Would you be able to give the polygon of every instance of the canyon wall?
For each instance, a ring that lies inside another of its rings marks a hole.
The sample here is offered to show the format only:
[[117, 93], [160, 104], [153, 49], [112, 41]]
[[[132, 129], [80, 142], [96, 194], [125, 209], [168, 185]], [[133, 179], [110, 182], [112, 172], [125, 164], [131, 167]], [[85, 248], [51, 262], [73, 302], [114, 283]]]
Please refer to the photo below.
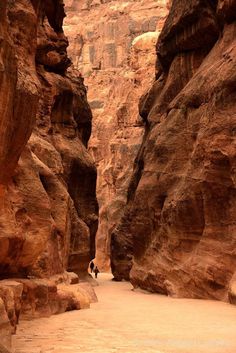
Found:
[[207, 1], [197, 0], [174, 0], [169, 14], [157, 44], [157, 65], [156, 80], [147, 94], [142, 97], [140, 103], [140, 113], [146, 125], [145, 135], [135, 163], [135, 168], [129, 188], [127, 204], [121, 221], [112, 235], [112, 269], [115, 279], [130, 279], [134, 287], [138, 287], [176, 297], [209, 298], [228, 301], [236, 304], [236, 178], [236, 44], [236, 0]]
[[138, 111], [138, 99], [152, 83], [155, 71], [155, 64], [156, 56], [155, 45], [167, 13], [167, 0], [108, 1], [66, 0], [66, 11], [67, 15], [64, 28], [70, 43], [68, 52], [76, 66], [81, 72], [85, 78], [85, 83], [88, 87], [88, 99], [93, 112], [93, 128], [89, 148], [98, 168], [97, 195], [100, 209], [99, 226], [97, 234], [97, 245], [96, 260], [100, 269], [109, 269], [110, 247], [110, 235], [121, 218], [126, 201], [128, 185], [132, 173], [133, 163], [141, 143], [144, 130], [143, 123]]
[[[63, 1], [25, 0], [14, 1], [10, 0], [0, 3], [0, 132], [1, 136], [0, 149], [0, 330], [1, 343], [10, 346], [10, 336], [5, 333], [14, 331], [20, 314], [30, 317], [37, 316], [37, 312], [46, 315], [89, 305], [84, 289], [72, 286], [67, 288], [66, 284], [78, 282], [78, 276], [86, 276], [88, 263], [95, 253], [95, 237], [98, 220], [98, 209], [96, 197], [96, 168], [87, 150], [87, 144], [90, 136], [92, 115], [86, 96], [86, 90], [81, 75], [70, 67], [71, 63], [66, 51], [69, 42], [63, 32], [62, 25], [65, 14]], [[67, 270], [75, 272], [70, 274]]]

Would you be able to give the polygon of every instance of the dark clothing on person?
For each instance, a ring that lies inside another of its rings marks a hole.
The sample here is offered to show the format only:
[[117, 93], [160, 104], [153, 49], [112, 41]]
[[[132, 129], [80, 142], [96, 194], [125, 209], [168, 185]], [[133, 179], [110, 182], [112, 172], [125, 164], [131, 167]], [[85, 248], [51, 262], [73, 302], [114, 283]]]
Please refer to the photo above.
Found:
[[91, 261], [90, 266], [91, 273], [92, 273], [95, 266], [93, 261]]
[[96, 279], [97, 277], [97, 276], [100, 271], [99, 272], [97, 265], [94, 270], [95, 276]]

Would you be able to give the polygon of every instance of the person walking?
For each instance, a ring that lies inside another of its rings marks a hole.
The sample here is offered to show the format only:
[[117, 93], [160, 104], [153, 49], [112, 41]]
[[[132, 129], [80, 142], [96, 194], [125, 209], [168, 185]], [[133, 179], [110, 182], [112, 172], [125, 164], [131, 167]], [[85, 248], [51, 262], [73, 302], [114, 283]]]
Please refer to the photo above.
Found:
[[97, 277], [99, 272], [100, 272], [97, 266], [96, 266], [94, 270], [95, 276], [96, 279]]
[[90, 270], [92, 274], [93, 272], [93, 268], [94, 270], [95, 265], [93, 261], [91, 261], [90, 264]]

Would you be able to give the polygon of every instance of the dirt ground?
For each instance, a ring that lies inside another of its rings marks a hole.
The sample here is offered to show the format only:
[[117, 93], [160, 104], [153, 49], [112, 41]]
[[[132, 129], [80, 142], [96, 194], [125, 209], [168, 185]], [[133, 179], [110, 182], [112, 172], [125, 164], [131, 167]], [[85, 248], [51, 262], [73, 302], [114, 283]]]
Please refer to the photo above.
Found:
[[236, 307], [222, 302], [200, 300], [174, 299], [159, 295], [139, 291], [134, 293], [130, 284], [125, 282], [119, 283], [111, 281], [111, 274], [99, 274], [99, 287], [95, 288], [99, 301], [87, 310], [69, 312], [49, 318], [38, 319], [30, 322], [22, 321], [19, 326], [17, 334], [14, 338], [14, 345], [15, 353], [142, 353], [236, 353]]

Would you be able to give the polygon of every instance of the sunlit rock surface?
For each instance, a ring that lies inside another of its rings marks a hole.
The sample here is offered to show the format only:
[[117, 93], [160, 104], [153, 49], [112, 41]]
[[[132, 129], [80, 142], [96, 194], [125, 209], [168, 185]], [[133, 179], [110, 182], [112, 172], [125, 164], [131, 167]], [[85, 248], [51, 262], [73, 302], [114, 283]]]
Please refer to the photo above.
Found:
[[88, 99], [94, 115], [92, 136], [89, 145], [90, 150], [96, 162], [98, 169], [97, 194], [100, 207], [100, 217], [97, 238], [97, 249], [96, 260], [100, 268], [109, 269], [110, 235], [121, 218], [126, 201], [128, 185], [132, 172], [134, 160], [142, 140], [144, 130], [143, 123], [138, 112], [138, 99], [152, 83], [154, 77], [156, 56], [155, 45], [167, 13], [167, 1], [162, 0], [154, 1], [91, 1], [65, 0], [67, 16], [64, 28], [70, 43], [68, 51], [76, 66], [85, 77], [85, 83], [88, 88]]
[[112, 270], [116, 279], [129, 278], [134, 286], [177, 297], [210, 298], [235, 302], [236, 236], [235, 217], [236, 203], [235, 176], [236, 160], [236, 107], [235, 103], [236, 93], [236, 14], [235, 9], [236, 1], [212, 1], [206, 2], [198, 0], [185, 1], [175, 0], [172, 4], [171, 10], [157, 43], [157, 67], [156, 80], [150, 90], [140, 101], [140, 113], [146, 123], [146, 133], [136, 161], [136, 165], [129, 188], [128, 199], [124, 217], [112, 235]]

